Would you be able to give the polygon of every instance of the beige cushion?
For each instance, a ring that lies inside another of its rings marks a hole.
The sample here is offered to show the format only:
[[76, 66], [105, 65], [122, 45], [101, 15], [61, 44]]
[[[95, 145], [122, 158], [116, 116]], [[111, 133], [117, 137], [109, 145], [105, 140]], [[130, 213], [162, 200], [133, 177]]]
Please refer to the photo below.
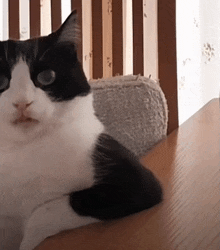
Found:
[[133, 152], [139, 157], [143, 156], [145, 154], [156, 144], [162, 139], [166, 137], [167, 131], [168, 113], [166, 100], [164, 94], [159, 86], [158, 82], [145, 77], [129, 75], [127, 76], [118, 76], [106, 79], [90, 80], [90, 84], [94, 93], [94, 105], [95, 111], [100, 120], [103, 122], [107, 129], [108, 133]]

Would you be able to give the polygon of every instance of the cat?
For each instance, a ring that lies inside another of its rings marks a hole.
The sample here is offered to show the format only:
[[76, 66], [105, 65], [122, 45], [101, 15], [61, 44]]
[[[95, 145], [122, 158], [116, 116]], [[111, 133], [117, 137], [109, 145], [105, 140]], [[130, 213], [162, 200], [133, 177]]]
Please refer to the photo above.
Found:
[[61, 231], [100, 221], [117, 219], [149, 208], [162, 201], [163, 194], [161, 185], [151, 171], [143, 167], [133, 153], [128, 150], [109, 135], [94, 113], [92, 92], [77, 56], [78, 35], [77, 12], [73, 11], [59, 29], [47, 36], [21, 41], [11, 40], [0, 42], [0, 242], [1, 250], [32, 250], [46, 238]]

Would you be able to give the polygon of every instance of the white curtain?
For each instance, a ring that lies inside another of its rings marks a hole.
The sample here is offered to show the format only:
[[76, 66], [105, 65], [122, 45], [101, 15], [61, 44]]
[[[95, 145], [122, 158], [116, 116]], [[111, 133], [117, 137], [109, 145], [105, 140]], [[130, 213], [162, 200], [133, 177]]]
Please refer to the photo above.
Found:
[[196, 112], [209, 101], [215, 97], [219, 97], [220, 81], [220, 0], [177, 0], [177, 50], [178, 92], [179, 114], [179, 120], [181, 124]]

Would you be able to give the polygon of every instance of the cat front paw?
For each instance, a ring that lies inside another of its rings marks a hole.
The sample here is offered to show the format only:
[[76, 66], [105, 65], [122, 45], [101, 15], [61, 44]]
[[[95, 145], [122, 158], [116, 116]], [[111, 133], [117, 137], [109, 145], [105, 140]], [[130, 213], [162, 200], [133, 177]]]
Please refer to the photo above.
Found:
[[35, 239], [27, 239], [29, 240], [24, 239], [21, 244], [19, 250], [32, 250], [37, 246], [39, 245], [41, 241], [39, 241]]
[[47, 238], [60, 232], [66, 230], [71, 229], [92, 223], [100, 221], [94, 218], [86, 216], [86, 217], [78, 215], [71, 207], [69, 203], [69, 194], [62, 197], [48, 202], [37, 208], [33, 213], [26, 223], [24, 233], [24, 237], [20, 246], [20, 250], [32, 250], [36, 247]]

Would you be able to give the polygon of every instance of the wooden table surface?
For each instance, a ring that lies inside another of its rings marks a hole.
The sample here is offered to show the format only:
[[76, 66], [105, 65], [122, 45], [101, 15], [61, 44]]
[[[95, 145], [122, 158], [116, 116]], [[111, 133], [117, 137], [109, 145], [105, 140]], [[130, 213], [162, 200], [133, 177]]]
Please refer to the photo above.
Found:
[[171, 250], [175, 249], [182, 250], [215, 250], [220, 249], [220, 184], [220, 176], [219, 172], [220, 166], [220, 132], [219, 99], [213, 99], [192, 117], [171, 134], [161, 143], [145, 157], [141, 160], [143, 164], [148, 166], [159, 178], [164, 188], [164, 201], [159, 205], [151, 209], [116, 221], [105, 223], [99, 223], [64, 232], [43, 242], [36, 250], [44, 250], [49, 249], [58, 250], [87, 250], [89, 249], [96, 250]]

